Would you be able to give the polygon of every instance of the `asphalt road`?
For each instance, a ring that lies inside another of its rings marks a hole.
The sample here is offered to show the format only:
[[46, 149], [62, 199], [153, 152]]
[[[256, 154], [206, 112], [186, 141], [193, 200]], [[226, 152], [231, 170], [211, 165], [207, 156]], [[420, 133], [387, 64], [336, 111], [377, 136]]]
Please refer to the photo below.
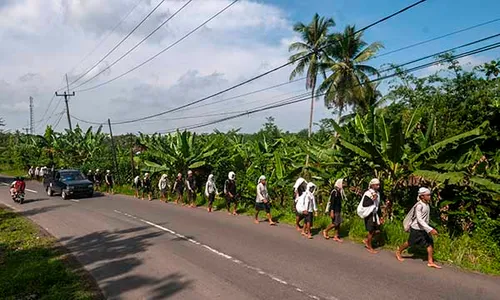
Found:
[[[110, 299], [320, 299], [500, 299], [500, 278], [461, 271], [448, 265], [441, 270], [429, 269], [421, 259], [410, 259], [400, 264], [391, 252], [383, 251], [375, 255], [370, 254], [360, 245], [348, 242], [341, 244], [325, 240], [318, 235], [312, 240], [303, 239], [291, 226], [283, 225], [272, 227], [264, 222], [254, 225], [250, 217], [242, 216], [230, 216], [223, 212], [208, 213], [202, 208], [194, 209], [156, 201], [148, 202], [125, 196], [98, 196], [93, 198], [63, 201], [59, 196], [48, 197], [39, 183], [29, 182], [25, 205], [18, 205], [9, 198], [7, 186], [0, 185], [0, 202], [11, 206], [33, 220], [59, 239], [95, 278], [103, 292]], [[9, 182], [4, 176], [0, 181]]]

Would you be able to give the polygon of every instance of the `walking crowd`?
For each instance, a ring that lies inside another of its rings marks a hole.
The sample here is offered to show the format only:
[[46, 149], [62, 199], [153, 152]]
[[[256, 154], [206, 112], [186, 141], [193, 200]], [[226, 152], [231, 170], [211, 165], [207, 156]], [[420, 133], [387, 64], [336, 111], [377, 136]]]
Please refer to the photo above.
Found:
[[[409, 232], [409, 239], [396, 251], [396, 257], [400, 262], [405, 261], [401, 253], [410, 247], [418, 246], [426, 248], [428, 256], [428, 267], [441, 268], [433, 260], [434, 243], [432, 236], [437, 235], [437, 231], [429, 225], [431, 191], [425, 187], [421, 187], [418, 192], [417, 201], [406, 217], [403, 223], [405, 231]], [[356, 210], [357, 215], [364, 220], [364, 224], [367, 235], [363, 242], [367, 251], [373, 254], [377, 253], [373, 246], [373, 240], [380, 236], [381, 228], [385, 221], [382, 216], [380, 188], [380, 179], [374, 178], [369, 183], [368, 188], [362, 196]], [[295, 227], [302, 235], [309, 239], [313, 238], [311, 229], [319, 210], [315, 195], [318, 187], [312, 182], [308, 182], [303, 178], [298, 178], [293, 186], [293, 212], [296, 217]], [[196, 198], [199, 187], [192, 171], [188, 171], [187, 176], [184, 180], [182, 173], [178, 174], [172, 185], [165, 173], [158, 180], [158, 188], [160, 199], [168, 203], [169, 193], [173, 194], [174, 202], [183, 206], [196, 207]], [[345, 189], [347, 185], [346, 181], [341, 178], [335, 181], [333, 189], [329, 192], [329, 198], [324, 212], [331, 219], [331, 223], [321, 232], [323, 237], [341, 243], [340, 229], [343, 221], [342, 212], [342, 203], [346, 201]], [[256, 189], [254, 222], [259, 225], [259, 213], [264, 210], [269, 225], [275, 226], [271, 213], [271, 202], [267, 187], [266, 177], [263, 175], [258, 178]], [[236, 176], [235, 172], [229, 172], [228, 176], [224, 183], [223, 191], [227, 212], [231, 215], [238, 215], [237, 209], [239, 196], [237, 192]], [[134, 189], [136, 198], [153, 200], [152, 178], [148, 172], [142, 177], [138, 175], [133, 180], [132, 185]], [[210, 174], [205, 184], [204, 194], [208, 201], [207, 211], [212, 212], [214, 208], [214, 201], [220, 194], [215, 181], [214, 175]], [[99, 170], [97, 169], [92, 181], [99, 187]], [[104, 182], [112, 189], [112, 177], [107, 175]], [[333, 229], [333, 236], [329, 235]]]
[[[429, 225], [431, 192], [427, 187], [421, 187], [418, 191], [417, 201], [408, 213], [403, 222], [404, 231], [409, 232], [409, 240], [401, 245], [396, 252], [396, 257], [400, 262], [404, 261], [402, 253], [409, 248], [417, 246], [427, 248], [428, 267], [441, 268], [433, 261], [434, 244], [433, 237], [439, 233]], [[357, 215], [364, 220], [364, 224], [367, 235], [363, 242], [367, 251], [373, 254], [378, 253], [373, 247], [373, 240], [380, 236], [381, 228], [385, 221], [382, 216], [380, 188], [380, 180], [374, 177], [368, 184], [368, 188], [362, 196], [356, 210]], [[318, 187], [312, 182], [308, 182], [303, 178], [298, 178], [293, 186], [293, 212], [296, 216], [295, 225], [300, 234], [309, 239], [313, 239], [312, 230], [313, 222], [319, 211], [315, 195]], [[172, 185], [165, 173], [158, 180], [158, 190], [161, 201], [168, 202], [170, 193], [172, 193], [175, 204], [182, 204], [183, 206], [196, 207], [196, 199], [199, 186], [191, 170], [189, 170], [185, 179], [179, 172]], [[330, 192], [324, 213], [331, 219], [331, 223], [322, 232], [323, 238], [332, 240], [341, 243], [340, 230], [343, 221], [342, 212], [342, 203], [346, 201], [345, 189], [347, 185], [345, 180], [341, 178], [335, 181], [334, 186]], [[267, 187], [266, 177], [263, 175], [258, 178], [256, 189], [254, 222], [259, 225], [259, 213], [264, 210], [269, 225], [275, 226], [271, 213], [271, 201]], [[223, 191], [227, 212], [231, 215], [238, 215], [237, 209], [239, 196], [237, 191], [236, 174], [231, 171], [224, 183]], [[110, 194], [114, 194], [114, 179], [109, 169], [104, 174], [97, 168], [95, 172], [89, 170], [86, 177], [93, 182], [95, 190], [106, 192]], [[151, 175], [146, 172], [143, 177], [136, 175], [132, 183], [136, 198], [153, 200], [153, 189]], [[214, 201], [220, 194], [215, 181], [214, 175], [210, 174], [205, 184], [204, 194], [208, 201], [207, 211], [212, 212], [214, 208]], [[29, 178], [38, 180], [52, 171], [45, 167], [30, 167], [28, 173]], [[330, 236], [332, 229], [334, 234]]]

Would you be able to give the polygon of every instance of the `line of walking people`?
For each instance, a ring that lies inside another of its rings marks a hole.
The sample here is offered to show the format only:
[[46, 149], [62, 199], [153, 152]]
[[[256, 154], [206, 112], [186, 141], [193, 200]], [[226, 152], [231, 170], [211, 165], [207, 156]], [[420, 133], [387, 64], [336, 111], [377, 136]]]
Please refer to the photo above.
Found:
[[[107, 171], [103, 174], [100, 170], [101, 169], [96, 169], [94, 173], [92, 170], [88, 170], [87, 175], [87, 179], [91, 181], [94, 185], [94, 190], [100, 192], [106, 192], [109, 194], [114, 194], [114, 178], [110, 170], [105, 170]], [[103, 190], [103, 183], [105, 187]]]
[[[435, 268], [442, 268], [433, 261], [434, 242], [432, 237], [438, 234], [436, 230], [429, 225], [431, 191], [425, 187], [421, 187], [418, 192], [417, 201], [407, 215], [403, 223], [404, 230], [409, 232], [409, 239], [396, 251], [396, 258], [400, 261], [405, 261], [401, 253], [412, 246], [421, 246], [426, 248], [428, 256], [427, 266]], [[356, 210], [357, 215], [363, 219], [367, 235], [363, 242], [367, 251], [373, 254], [378, 253], [373, 247], [373, 240], [380, 235], [381, 227], [385, 222], [382, 213], [379, 179], [375, 178], [369, 182], [369, 187], [362, 196]], [[319, 210], [316, 200], [315, 194], [318, 188], [313, 182], [308, 182], [303, 178], [298, 178], [293, 186], [294, 203], [293, 210], [296, 216], [295, 226], [302, 236], [312, 240], [312, 230], [314, 219], [318, 214]], [[158, 187], [162, 201], [168, 202], [168, 192], [173, 191], [175, 203], [185, 206], [196, 207], [196, 193], [199, 188], [192, 171], [188, 171], [186, 180], [180, 172], [171, 186], [166, 174], [162, 175], [158, 183]], [[324, 213], [330, 217], [331, 222], [321, 233], [323, 238], [341, 243], [340, 229], [343, 222], [342, 211], [343, 204], [346, 200], [345, 189], [347, 185], [346, 181], [341, 178], [335, 181], [334, 186], [330, 193]], [[275, 227], [271, 212], [271, 201], [267, 187], [266, 177], [262, 175], [258, 180], [256, 190], [254, 223], [259, 224], [259, 213], [264, 210], [268, 224]], [[228, 177], [225, 181], [223, 190], [227, 212], [231, 215], [237, 215], [238, 198], [235, 172], [229, 172]], [[147, 195], [149, 200], [152, 201], [152, 183], [150, 174], [146, 173], [143, 178], [136, 176], [133, 182], [136, 197], [140, 198], [138, 193], [142, 191], [142, 199]], [[215, 198], [220, 195], [214, 179], [214, 175], [210, 174], [205, 184], [204, 194], [208, 200], [207, 212], [212, 212]], [[187, 202], [184, 202], [184, 191], [187, 191]], [[332, 229], [334, 234], [330, 236]]]

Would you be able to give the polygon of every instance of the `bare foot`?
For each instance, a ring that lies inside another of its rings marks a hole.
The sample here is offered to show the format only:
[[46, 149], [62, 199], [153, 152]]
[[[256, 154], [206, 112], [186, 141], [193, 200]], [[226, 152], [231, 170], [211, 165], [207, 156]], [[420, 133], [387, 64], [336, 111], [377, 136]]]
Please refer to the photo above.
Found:
[[231, 215], [231, 212], [228, 212], [228, 215]]
[[442, 267], [434, 263], [428, 263], [427, 266], [432, 268], [441, 269], [442, 269]]
[[233, 211], [232, 215], [236, 216], [237, 215], [239, 214], [235, 211]]
[[259, 224], [259, 221], [258, 220], [254, 220], [255, 225], [256, 224]]
[[296, 226], [296, 230], [299, 231], [303, 230], [302, 229], [300, 226]]
[[340, 237], [336, 236], [335, 237], [334, 235], [333, 240], [337, 242], [342, 243], [343, 241]]
[[403, 262], [404, 260], [401, 255], [401, 253], [398, 249], [398, 251], [396, 251], [396, 258], [399, 260], [397, 261]]
[[329, 238], [330, 240], [330, 238], [325, 230], [322, 230], [323, 237], [328, 240]]
[[369, 253], [373, 254], [377, 254], [378, 252], [372, 248], [370, 248], [366, 247], [366, 249]]
[[308, 239], [313, 239], [312, 235], [310, 234], [308, 235], [307, 236]]
[[276, 226], [276, 223], [271, 221], [269, 224], [271, 226]]

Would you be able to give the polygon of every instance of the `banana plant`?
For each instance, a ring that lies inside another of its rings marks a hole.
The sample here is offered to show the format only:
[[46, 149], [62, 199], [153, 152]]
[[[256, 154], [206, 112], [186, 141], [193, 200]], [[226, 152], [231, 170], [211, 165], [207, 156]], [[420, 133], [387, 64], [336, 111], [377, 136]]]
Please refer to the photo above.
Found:
[[174, 134], [164, 136], [157, 134], [150, 136], [141, 134], [139, 140], [140, 144], [146, 148], [146, 151], [142, 154], [145, 166], [144, 170], [154, 173], [165, 172], [172, 176], [180, 172], [187, 172], [188, 169], [198, 169], [206, 166], [210, 164], [209, 160], [218, 150], [215, 144], [215, 140], [204, 145], [196, 142], [197, 134], [186, 131], [180, 132], [179, 131]]

